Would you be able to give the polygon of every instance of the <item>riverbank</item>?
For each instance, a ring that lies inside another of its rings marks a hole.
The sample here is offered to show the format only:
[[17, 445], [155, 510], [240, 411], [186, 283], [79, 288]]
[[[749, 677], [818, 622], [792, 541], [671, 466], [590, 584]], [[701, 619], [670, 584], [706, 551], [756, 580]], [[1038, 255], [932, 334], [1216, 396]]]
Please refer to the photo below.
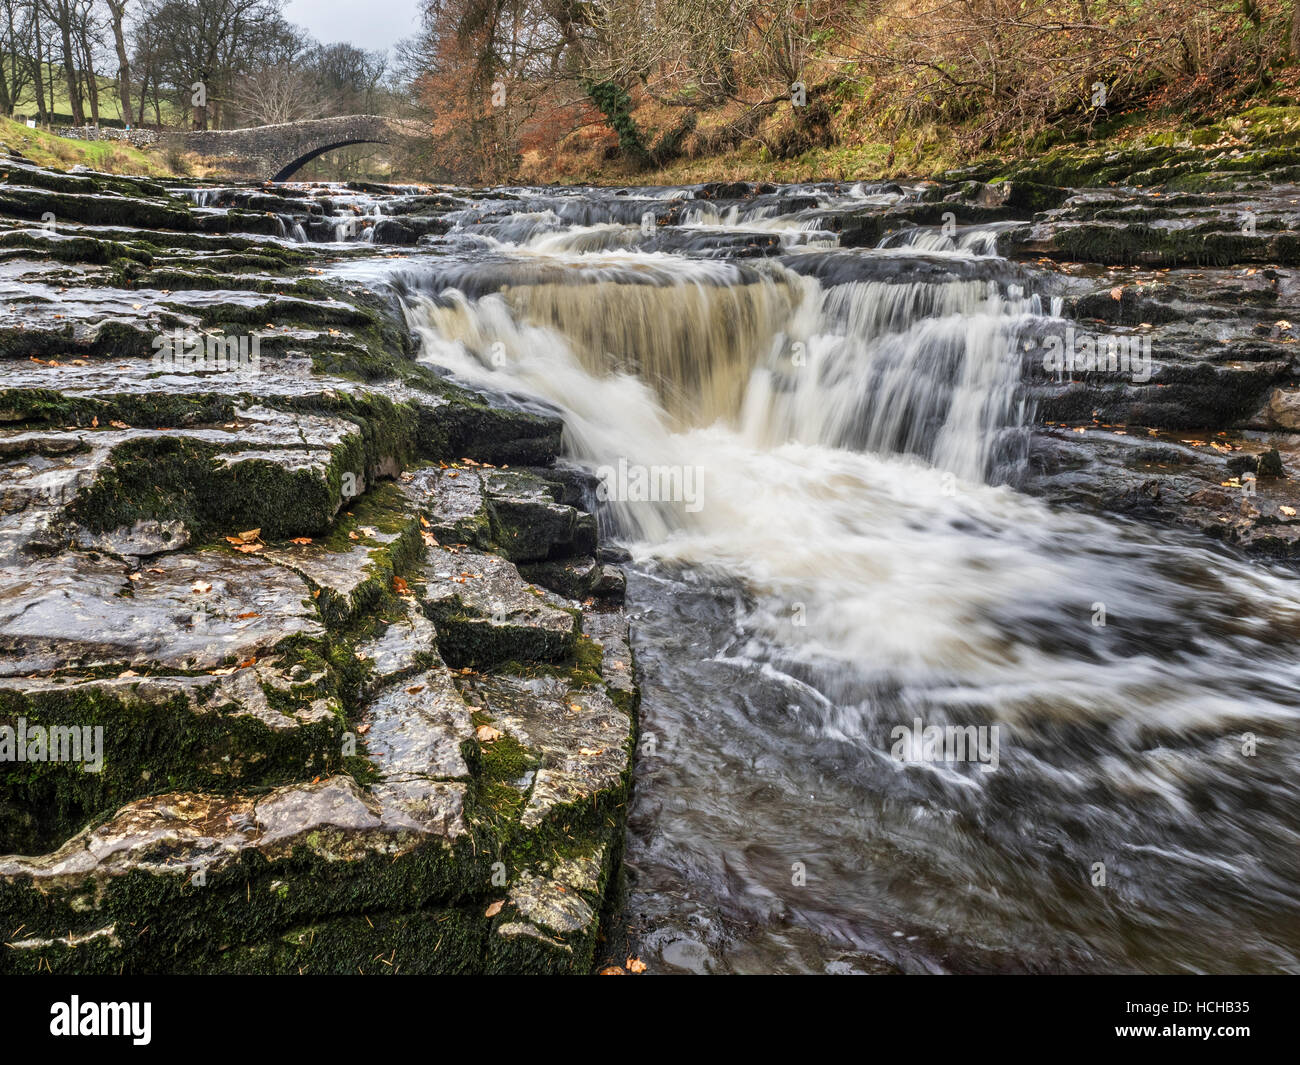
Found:
[[175, 176], [160, 152], [140, 150], [131, 145], [112, 140], [92, 141], [63, 137], [39, 128], [32, 128], [8, 118], [0, 118], [0, 152], [17, 155], [37, 166], [64, 170], [79, 166], [105, 173], [124, 175], [142, 175], [152, 177]]
[[1227, 146], [1242, 149], [1295, 146], [1300, 139], [1300, 107], [1289, 77], [1274, 93], [1199, 116], [1153, 108], [1101, 114], [1087, 127], [1047, 129], [1029, 144], [1009, 139], [1000, 145], [972, 147], [970, 131], [960, 126], [888, 124], [871, 112], [848, 106], [797, 109], [785, 104], [765, 109], [758, 119], [748, 113], [718, 107], [690, 123], [690, 134], [673, 141], [673, 128], [682, 119], [675, 110], [646, 103], [630, 113], [648, 143], [672, 141], [677, 147], [645, 166], [635, 167], [617, 150], [613, 133], [604, 126], [584, 129], [543, 150], [524, 151], [517, 179], [522, 183], [679, 185], [715, 181], [750, 181], [784, 183], [922, 178], [969, 166], [1012, 165], [1052, 152], [1061, 156], [1140, 151], [1155, 148]]

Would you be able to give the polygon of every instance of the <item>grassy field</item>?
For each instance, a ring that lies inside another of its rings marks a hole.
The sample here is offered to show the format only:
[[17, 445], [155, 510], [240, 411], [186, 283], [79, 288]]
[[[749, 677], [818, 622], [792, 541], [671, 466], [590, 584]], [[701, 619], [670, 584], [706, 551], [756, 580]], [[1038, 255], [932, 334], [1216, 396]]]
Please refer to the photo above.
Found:
[[[116, 82], [112, 78], [98, 77], [100, 120], [116, 122], [121, 120], [121, 109]], [[65, 82], [61, 75], [56, 74], [53, 89], [54, 98], [52, 108], [48, 96], [46, 103], [55, 115], [70, 117], [72, 110]], [[13, 110], [15, 114], [36, 117], [37, 109], [33, 90], [29, 85], [16, 102]], [[87, 122], [91, 121], [91, 106], [88, 98], [83, 98], [83, 107]], [[48, 68], [46, 74], [46, 93], [50, 91]]]
[[[121, 108], [116, 79], [100, 75], [97, 79], [99, 90], [99, 113], [102, 122], [117, 123], [122, 121]], [[72, 110], [65, 80], [56, 72], [53, 87], [54, 98], [51, 110], [56, 115], [70, 118]], [[13, 109], [14, 114], [36, 117], [37, 109], [34, 93], [30, 85], [20, 96]], [[172, 109], [168, 101], [162, 104], [162, 119], [165, 124], [172, 119]], [[91, 121], [91, 105], [88, 97], [83, 99], [83, 108], [87, 123]], [[152, 122], [154, 118], [152, 104], [148, 104], [145, 112], [146, 122]], [[49, 80], [50, 74], [48, 66], [45, 77], [46, 91], [50, 91]], [[139, 107], [138, 98], [133, 97], [133, 107]], [[51, 106], [47, 97], [47, 107]]]
[[0, 118], [0, 146], [11, 151], [15, 150], [38, 165], [62, 169], [82, 165], [104, 172], [124, 174], [141, 174], [153, 176], [170, 176], [171, 172], [160, 154], [138, 150], [126, 144], [113, 141], [90, 142], [63, 138], [6, 118]]

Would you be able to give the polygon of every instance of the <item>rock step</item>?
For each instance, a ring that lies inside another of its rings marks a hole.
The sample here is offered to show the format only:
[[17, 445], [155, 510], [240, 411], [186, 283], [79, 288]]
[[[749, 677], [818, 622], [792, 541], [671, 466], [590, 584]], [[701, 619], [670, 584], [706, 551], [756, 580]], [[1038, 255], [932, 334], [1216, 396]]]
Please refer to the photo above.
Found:
[[[346, 775], [282, 788], [254, 798], [172, 793], [129, 804], [105, 824], [84, 831], [55, 852], [37, 858], [0, 857], [0, 907], [10, 932], [8, 941], [36, 938], [57, 947], [60, 937], [84, 936], [111, 925], [119, 930], [119, 964], [130, 971], [157, 965], [168, 955], [200, 960], [224, 944], [261, 941], [297, 924], [337, 914], [391, 908], [395, 899], [455, 898], [488, 881], [468, 843], [462, 783], [409, 779], [378, 782], [367, 793]], [[10, 947], [0, 954], [0, 971], [13, 969], [15, 951]]]
[[[164, 795], [135, 801], [44, 857], [0, 857], [0, 918], [12, 932], [0, 953], [0, 972], [68, 971], [365, 972], [405, 965], [408, 972], [591, 971], [606, 897], [621, 846], [633, 736], [631, 711], [620, 707], [631, 672], [625, 619], [613, 612], [601, 616], [602, 645], [589, 641], [572, 671], [531, 676], [452, 674], [436, 665], [411, 675], [432, 651], [399, 647], [387, 628], [363, 644], [379, 689], [357, 728], [376, 773], [367, 791], [346, 774], [276, 789], [262, 796]], [[432, 635], [414, 614], [389, 626]], [[402, 908], [414, 899], [427, 901], [418, 911]]]
[[[483, 903], [399, 913], [381, 912], [316, 920], [251, 944], [221, 944], [214, 953], [175, 959], [172, 972], [204, 974], [454, 975], [538, 973], [589, 974], [596, 955], [602, 905], [613, 865], [610, 847], [601, 846], [589, 855], [543, 861], [545, 871], [523, 870], [503, 892], [495, 918], [487, 918]], [[7, 961], [0, 969], [12, 973], [118, 974], [124, 967], [123, 942], [116, 922], [83, 933], [15, 938], [4, 944]]]
[[1079, 262], [1157, 266], [1253, 264], [1300, 265], [1300, 235], [1291, 232], [1246, 234], [1229, 228], [1209, 232], [1129, 223], [1053, 222], [1010, 228], [999, 237], [998, 251], [1010, 257], [1043, 257]]
[[522, 565], [519, 572], [526, 579], [570, 600], [584, 600], [591, 597], [606, 598], [621, 601], [626, 588], [625, 576], [617, 566], [599, 562], [589, 556]]
[[597, 535], [595, 517], [563, 502], [565, 487], [535, 473], [458, 464], [449, 468], [425, 470], [405, 486], [412, 500], [424, 509], [435, 535], [445, 543], [489, 549], [514, 562], [522, 563], [594, 553]]
[[394, 589], [394, 577], [411, 573], [424, 551], [419, 520], [394, 484], [382, 484], [357, 499], [345, 499], [343, 512], [324, 538], [296, 538], [306, 543], [281, 542], [268, 545], [257, 557], [289, 569], [306, 580], [326, 625], [340, 629], [366, 614]]
[[70, 554], [29, 561], [23, 569], [0, 570], [0, 677], [14, 677], [59, 670], [112, 672], [208, 672], [268, 655], [287, 639], [318, 641], [325, 632], [303, 580], [292, 572], [251, 555], [214, 551], [197, 554], [161, 556], [141, 570], [101, 556]]
[[344, 726], [342, 706], [328, 691], [325, 675], [272, 660], [222, 676], [123, 677], [91, 680], [69, 678], [0, 680], [0, 752], [9, 768], [0, 777], [0, 852], [37, 853], [66, 839], [93, 816], [170, 785], [224, 793], [247, 787], [279, 785], [341, 768]]
[[630, 715], [616, 705], [603, 686], [574, 687], [565, 677], [490, 675], [461, 678], [465, 700], [482, 722], [510, 737], [525, 768], [520, 776], [506, 783], [517, 792], [521, 804], [520, 825], [527, 831], [547, 823], [568, 825], [571, 818], [599, 820], [600, 801], [620, 800], [625, 795], [630, 771], [633, 730]]
[[[409, 333], [386, 296], [312, 266], [320, 251], [283, 242], [285, 213], [313, 230], [360, 211], [349, 202], [232, 189], [225, 208], [191, 205], [186, 192], [92, 175], [66, 177], [16, 164], [0, 191], [0, 252], [8, 265], [0, 306], [0, 725], [42, 732], [73, 758], [73, 739], [95, 740], [98, 773], [78, 761], [0, 762], [0, 853], [0, 895], [0, 972], [589, 971], [622, 848], [632, 705], [601, 678], [599, 645], [582, 638], [578, 605], [528, 585], [505, 556], [548, 569], [571, 591], [614, 575], [595, 568], [595, 525], [569, 475], [549, 469], [561, 445], [559, 419], [489, 405], [413, 361]], [[411, 463], [456, 461], [478, 483], [465, 515], [485, 524], [471, 554], [439, 547], [429, 509], [407, 497]], [[206, 333], [229, 362], [229, 340], [259, 341], [255, 367], [160, 364], [156, 341], [179, 330]], [[404, 201], [393, 232], [420, 241], [444, 229], [462, 202], [442, 195]], [[466, 701], [474, 665], [513, 669], [488, 688], [498, 715]], [[57, 215], [51, 227], [34, 211], [38, 197]], [[329, 258], [374, 253], [359, 244]]]
[[488, 668], [510, 662], [555, 661], [572, 655], [581, 626], [578, 608], [525, 582], [514, 565], [501, 557], [439, 546], [430, 548], [420, 573], [424, 583], [416, 591], [438, 632], [439, 650], [452, 667]]
[[1, 447], [15, 456], [3, 464], [6, 480], [0, 531], [11, 550], [30, 541], [18, 538], [37, 536], [36, 544], [47, 551], [75, 542], [113, 546], [116, 541], [129, 541], [138, 522], [181, 523], [188, 531], [212, 534], [260, 528], [268, 538], [310, 535], [326, 529], [343, 502], [345, 478], [364, 489], [366, 474], [393, 462], [391, 454], [372, 453], [360, 426], [349, 420], [290, 414], [255, 406], [236, 409], [230, 427], [185, 429], [165, 432], [111, 427], [66, 431], [0, 430]]

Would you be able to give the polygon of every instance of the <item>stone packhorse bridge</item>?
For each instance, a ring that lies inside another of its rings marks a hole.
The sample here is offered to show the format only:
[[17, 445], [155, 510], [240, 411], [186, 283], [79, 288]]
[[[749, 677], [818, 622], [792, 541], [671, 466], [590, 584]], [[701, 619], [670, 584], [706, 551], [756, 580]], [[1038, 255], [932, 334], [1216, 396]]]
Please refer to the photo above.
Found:
[[392, 144], [419, 136], [423, 127], [417, 122], [372, 115], [352, 115], [232, 130], [192, 131], [173, 135], [173, 142], [183, 150], [197, 153], [206, 159], [224, 164], [233, 174], [254, 179], [287, 181], [301, 166], [325, 152], [353, 144], [370, 143]]

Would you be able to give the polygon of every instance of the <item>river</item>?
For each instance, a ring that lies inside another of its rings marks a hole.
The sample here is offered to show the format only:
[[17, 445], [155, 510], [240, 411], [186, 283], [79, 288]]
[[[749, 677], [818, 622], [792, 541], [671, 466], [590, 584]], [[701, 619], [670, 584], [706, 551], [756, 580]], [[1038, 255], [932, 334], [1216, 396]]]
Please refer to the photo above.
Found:
[[[568, 459], [607, 476], [601, 519], [630, 555], [628, 599], [643, 690], [640, 748], [628, 851], [627, 931], [661, 972], [1167, 972], [1300, 970], [1300, 815], [1294, 643], [1300, 634], [1300, 588], [1291, 569], [1249, 560], [1196, 534], [1098, 514], [1019, 491], [1035, 413], [1019, 351], [1060, 322], [1061, 276], [997, 257], [994, 226], [922, 231], [877, 248], [842, 249], [815, 209], [890, 202], [912, 194], [898, 185], [784, 188], [744, 210], [719, 211], [683, 190], [513, 190], [460, 212], [441, 252], [372, 267], [400, 292], [424, 359], [454, 379], [521, 405], [562, 413]], [[926, 748], [926, 728], [979, 741], [963, 761]], [[673, 489], [660, 501], [639, 497], [635, 470]]]

